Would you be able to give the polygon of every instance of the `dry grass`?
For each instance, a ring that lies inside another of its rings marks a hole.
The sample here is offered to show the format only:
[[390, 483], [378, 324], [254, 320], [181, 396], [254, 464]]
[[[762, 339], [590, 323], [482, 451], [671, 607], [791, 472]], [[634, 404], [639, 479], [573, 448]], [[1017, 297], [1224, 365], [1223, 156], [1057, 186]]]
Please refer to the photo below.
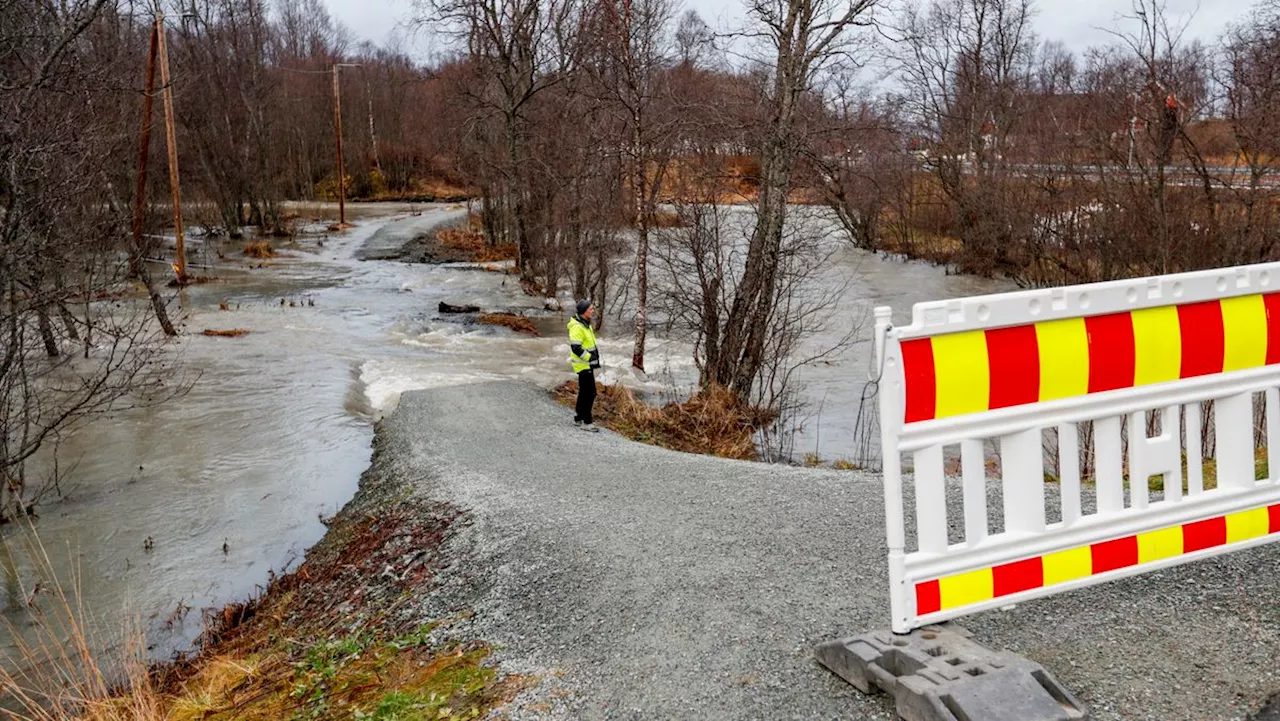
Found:
[[481, 665], [489, 651], [481, 646], [453, 648], [442, 653], [429, 646], [430, 626], [393, 638], [357, 634], [325, 640], [291, 651], [282, 644], [261, 652], [219, 655], [204, 662], [200, 671], [183, 682], [177, 693], [166, 697], [166, 718], [175, 721], [195, 721], [205, 719], [264, 721], [291, 718], [339, 719], [465, 719], [484, 709], [502, 696], [495, 692], [494, 669]]
[[0, 717], [22, 721], [153, 721], [317, 719], [476, 719], [517, 693], [524, 682], [519, 677], [500, 678], [486, 660], [490, 650], [483, 643], [443, 644], [430, 637], [436, 624], [422, 625], [420, 612], [400, 607], [431, 588], [436, 569], [444, 564], [438, 547], [461, 512], [447, 506], [406, 499], [360, 510], [343, 510], [330, 523], [330, 531], [295, 572], [274, 578], [262, 596], [206, 615], [207, 627], [198, 656], [153, 669], [145, 665], [145, 638], [139, 627], [128, 630], [123, 658], [94, 656], [84, 609], [75, 606], [58, 584], [21, 590], [33, 599], [32, 622], [40, 633], [34, 644], [11, 632], [19, 653], [0, 664], [0, 697], [6, 699]]
[[379, 193], [375, 199], [380, 200], [431, 200], [441, 202], [458, 202], [471, 198], [477, 198], [482, 197], [477, 188], [470, 187], [454, 178], [439, 176], [432, 176], [414, 179], [409, 189], [401, 191], [388, 191]]
[[430, 589], [439, 564], [438, 547], [460, 512], [446, 506], [425, 504], [407, 499], [373, 509], [345, 509], [330, 522], [330, 531], [296, 571], [274, 579], [263, 596], [210, 615], [201, 654], [191, 662], [173, 667], [157, 682], [164, 696], [166, 718], [175, 720], [376, 719], [466, 719], [478, 717], [519, 689], [520, 678], [498, 679], [495, 669], [484, 664], [490, 649], [479, 642], [442, 646], [429, 636], [436, 624], [422, 625], [420, 614], [399, 607]]
[[477, 319], [480, 324], [503, 326], [516, 332], [538, 337], [539, 333], [534, 323], [528, 317], [508, 312], [481, 313]]
[[263, 259], [271, 258], [275, 256], [274, 250], [269, 242], [265, 241], [249, 243], [244, 245], [243, 250], [244, 255], [252, 258]]
[[203, 335], [214, 337], [241, 337], [247, 335], [251, 332], [249, 329], [238, 328], [236, 329], [206, 329], [202, 331]]
[[[118, 642], [110, 644], [111, 652], [96, 651], [108, 644], [99, 644], [88, 611], [79, 604], [79, 576], [74, 564], [69, 588], [59, 579], [34, 527], [29, 526], [20, 534], [11, 535], [0, 544], [3, 565], [12, 572], [10, 579], [25, 602], [26, 623], [19, 630], [6, 618], [2, 624], [13, 646], [0, 652], [0, 717], [22, 721], [70, 721], [77, 718], [92, 721], [158, 721], [163, 718], [161, 697], [154, 687], [146, 662], [146, 638], [137, 621], [127, 624]], [[11, 545], [21, 539], [25, 542], [39, 580], [28, 589], [11, 555]]]
[[454, 509], [405, 500], [371, 511], [344, 510], [331, 522], [329, 534], [296, 571], [275, 579], [261, 598], [228, 607], [211, 617], [201, 655], [191, 663], [174, 668], [162, 681], [168, 717], [177, 721], [201, 719], [271, 720], [289, 718], [330, 719], [458, 719], [478, 717], [517, 689], [520, 679], [499, 680], [494, 669], [484, 664], [490, 650], [481, 643], [441, 646], [430, 639], [433, 624], [422, 625], [419, 614], [398, 608], [429, 588], [439, 563], [436, 550], [459, 513]]
[[[711, 159], [685, 158], [675, 160], [667, 168], [661, 200], [665, 202], [706, 202], [713, 200], [720, 204], [753, 203], [759, 200], [761, 171], [759, 157], [747, 155], [734, 156], [722, 156]], [[822, 194], [818, 188], [796, 187], [789, 194], [789, 202], [794, 204], [819, 205], [825, 203]], [[661, 225], [655, 220], [655, 227], [667, 227]]]
[[480, 217], [472, 213], [465, 225], [458, 227], [437, 230], [436, 237], [442, 247], [466, 253], [472, 262], [483, 263], [511, 260], [516, 260], [517, 250], [514, 245], [494, 245], [487, 242]]
[[[686, 402], [657, 407], [638, 400], [629, 389], [619, 385], [601, 385], [595, 408], [598, 423], [631, 439], [678, 451], [745, 460], [759, 460], [754, 438], [755, 431], [773, 421], [776, 415], [770, 411], [752, 408], [742, 402], [731, 392], [721, 387], [712, 387], [703, 390]], [[577, 392], [577, 381], [569, 381], [555, 390], [554, 395], [561, 404], [573, 407]]]
[[963, 243], [957, 238], [912, 228], [909, 244], [905, 244], [899, 233], [887, 233], [883, 240], [883, 247], [885, 251], [940, 264], [952, 263], [963, 249]]

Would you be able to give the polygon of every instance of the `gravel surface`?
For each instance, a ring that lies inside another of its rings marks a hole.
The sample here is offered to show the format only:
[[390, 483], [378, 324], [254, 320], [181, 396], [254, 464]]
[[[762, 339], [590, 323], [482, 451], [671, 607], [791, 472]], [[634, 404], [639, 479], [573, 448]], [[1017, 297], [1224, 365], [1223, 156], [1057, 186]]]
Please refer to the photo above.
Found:
[[[415, 213], [403, 219], [386, 223], [371, 236], [355, 254], [359, 260], [404, 260], [408, 262], [428, 262], [434, 258], [429, 254], [421, 252], [417, 247], [434, 243], [434, 235], [436, 230], [458, 223], [466, 217], [465, 207], [454, 205], [425, 205]], [[441, 259], [444, 260], [465, 260], [463, 257]]]
[[[632, 442], [610, 433], [590, 434], [573, 429], [570, 411], [555, 404], [539, 389], [515, 383], [492, 383], [408, 393], [379, 429], [380, 459], [374, 471], [409, 479], [421, 494], [465, 509], [468, 518], [447, 538], [438, 589], [419, 600], [424, 617], [458, 619], [440, 633], [492, 642], [503, 671], [528, 676], [530, 686], [499, 715], [508, 718], [892, 719], [884, 697], [864, 697], [813, 662], [811, 648], [823, 641], [885, 627], [888, 623], [882, 496], [878, 475], [751, 464], [677, 453]], [[1275, 602], [1280, 547], [1273, 545], [966, 618], [962, 623], [986, 646], [1011, 649], [1045, 665], [1101, 719], [1242, 719], [1280, 687], [1280, 611]]]

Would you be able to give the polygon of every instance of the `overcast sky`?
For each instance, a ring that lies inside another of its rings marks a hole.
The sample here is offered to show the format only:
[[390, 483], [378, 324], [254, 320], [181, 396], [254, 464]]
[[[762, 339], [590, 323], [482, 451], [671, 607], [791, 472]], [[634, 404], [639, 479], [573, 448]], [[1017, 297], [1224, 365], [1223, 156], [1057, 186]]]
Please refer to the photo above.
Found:
[[[1131, 0], [1038, 0], [1035, 22], [1037, 33], [1044, 39], [1059, 39], [1079, 53], [1091, 45], [1108, 43], [1110, 39], [1106, 29], [1116, 27], [1117, 19], [1131, 9]], [[349, 27], [359, 39], [383, 44], [408, 18], [412, 10], [411, 0], [326, 0], [334, 18]], [[1243, 17], [1254, 4], [1254, 0], [1166, 0], [1169, 14], [1180, 25], [1187, 22], [1187, 37], [1211, 41], [1231, 22]], [[728, 30], [740, 27], [744, 19], [743, 0], [684, 0], [685, 7], [697, 10], [713, 29]], [[405, 37], [403, 49], [418, 57], [432, 55], [429, 41], [423, 37]]]

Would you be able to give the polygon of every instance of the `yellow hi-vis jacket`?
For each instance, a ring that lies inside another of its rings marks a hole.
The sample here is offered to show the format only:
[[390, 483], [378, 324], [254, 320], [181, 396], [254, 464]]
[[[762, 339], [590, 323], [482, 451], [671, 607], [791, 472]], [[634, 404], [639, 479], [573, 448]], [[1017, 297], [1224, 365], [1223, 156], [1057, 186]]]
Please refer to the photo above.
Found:
[[600, 364], [596, 338], [593, 330], [588, 323], [583, 322], [575, 315], [567, 324], [571, 353], [570, 362], [574, 373], [579, 373], [590, 368], [599, 368]]

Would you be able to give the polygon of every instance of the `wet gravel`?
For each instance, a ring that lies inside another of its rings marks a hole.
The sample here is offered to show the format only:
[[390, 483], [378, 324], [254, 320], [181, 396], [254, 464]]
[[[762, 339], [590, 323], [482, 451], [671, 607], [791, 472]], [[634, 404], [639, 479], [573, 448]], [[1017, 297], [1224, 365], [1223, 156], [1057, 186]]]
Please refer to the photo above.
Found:
[[[556, 405], [539, 389], [515, 383], [492, 383], [408, 393], [380, 427], [377, 473], [409, 482], [416, 493], [461, 507], [468, 517], [446, 539], [436, 586], [415, 603], [424, 619], [448, 618], [439, 635], [491, 642], [502, 671], [526, 676], [529, 687], [497, 715], [506, 718], [892, 719], [891, 707], [884, 697], [864, 697], [813, 662], [811, 649], [820, 642], [888, 626], [881, 480], [868, 474], [759, 465], [676, 453], [632, 442], [607, 432], [588, 435], [572, 428], [570, 411]], [[1280, 548], [1273, 545], [970, 617], [961, 622], [986, 646], [1010, 649], [1043, 664], [1087, 705], [1096, 719], [1243, 719], [1280, 687], [1280, 610], [1276, 603]], [[380, 485], [375, 477], [362, 484], [362, 492]]]
[[404, 221], [385, 224], [366, 240], [354, 256], [361, 260], [399, 260], [419, 263], [461, 261], [469, 259], [466, 255], [453, 252], [441, 247], [435, 238], [436, 231], [460, 223], [466, 216], [465, 206], [460, 205], [450, 206], [425, 206]]

